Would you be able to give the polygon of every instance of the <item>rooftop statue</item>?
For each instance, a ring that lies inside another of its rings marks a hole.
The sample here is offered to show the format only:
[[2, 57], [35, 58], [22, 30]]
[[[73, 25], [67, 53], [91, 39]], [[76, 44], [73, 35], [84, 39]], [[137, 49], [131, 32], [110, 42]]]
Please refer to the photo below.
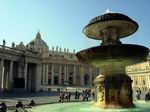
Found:
[[3, 41], [3, 46], [5, 46], [6, 42], [5, 38]]

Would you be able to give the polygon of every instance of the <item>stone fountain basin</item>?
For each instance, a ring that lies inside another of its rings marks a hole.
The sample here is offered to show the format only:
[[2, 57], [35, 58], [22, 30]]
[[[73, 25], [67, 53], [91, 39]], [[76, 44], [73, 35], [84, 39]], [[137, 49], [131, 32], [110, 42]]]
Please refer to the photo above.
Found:
[[100, 73], [103, 74], [107, 75], [114, 74], [124, 74], [125, 72], [125, 67], [133, 64], [138, 63], [145, 60], [149, 53], [149, 49], [145, 47], [140, 45], [123, 44], [121, 45], [114, 45], [98, 46], [87, 49], [81, 51], [76, 54], [77, 57], [80, 62], [85, 63], [91, 64], [99, 68], [100, 68]]

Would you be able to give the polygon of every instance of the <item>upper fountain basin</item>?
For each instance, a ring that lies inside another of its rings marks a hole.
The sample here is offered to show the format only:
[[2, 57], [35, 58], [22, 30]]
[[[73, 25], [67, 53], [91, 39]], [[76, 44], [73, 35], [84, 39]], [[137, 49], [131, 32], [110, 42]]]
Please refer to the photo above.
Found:
[[93, 39], [102, 40], [103, 38], [103, 33], [102, 31], [108, 27], [112, 27], [117, 29], [118, 37], [118, 38], [122, 38], [130, 35], [137, 31], [138, 27], [138, 24], [130, 18], [127, 16], [123, 14], [117, 13], [106, 13], [106, 14], [98, 16], [91, 20], [88, 25], [84, 27], [83, 32], [86, 36]]
[[103, 74], [124, 74], [125, 72], [125, 67], [132, 64], [138, 63], [142, 61], [147, 57], [149, 53], [149, 49], [143, 46], [137, 45], [125, 44], [121, 44], [123, 45], [112, 45], [102, 46], [98, 46], [83, 50], [77, 53], [76, 55], [79, 61], [84, 63], [88, 63], [93, 65], [99, 68], [100, 68], [100, 73]]

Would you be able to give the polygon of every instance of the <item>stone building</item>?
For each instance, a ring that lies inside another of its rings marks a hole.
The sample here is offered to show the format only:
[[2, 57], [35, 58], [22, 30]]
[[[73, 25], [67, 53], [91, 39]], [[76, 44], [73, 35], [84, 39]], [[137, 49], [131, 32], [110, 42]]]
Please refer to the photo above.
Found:
[[149, 90], [150, 88], [150, 60], [148, 59], [147, 61], [136, 64], [129, 66], [126, 67], [126, 72], [131, 78], [133, 80], [132, 85], [133, 89], [135, 89], [135, 90], [140, 88], [142, 90]]
[[15, 45], [14, 41], [12, 44], [12, 47], [8, 47], [5, 45], [7, 41], [3, 40], [3, 45], [0, 45], [0, 91], [22, 90], [31, 91], [38, 91], [42, 89], [45, 90], [45, 88], [49, 88], [52, 86], [72, 86], [70, 87], [79, 86], [85, 86], [90, 87], [92, 84], [92, 80], [97, 76], [99, 72], [98, 69], [92, 66], [85, 64], [80, 63], [77, 59], [75, 53], [75, 49], [73, 52], [69, 52], [68, 48], [63, 50], [57, 46], [55, 50], [53, 46], [51, 51], [45, 41], [42, 40], [41, 35], [39, 32], [36, 35], [35, 39], [30, 42], [28, 43], [30, 44], [24, 45], [21, 41], [19, 45]]

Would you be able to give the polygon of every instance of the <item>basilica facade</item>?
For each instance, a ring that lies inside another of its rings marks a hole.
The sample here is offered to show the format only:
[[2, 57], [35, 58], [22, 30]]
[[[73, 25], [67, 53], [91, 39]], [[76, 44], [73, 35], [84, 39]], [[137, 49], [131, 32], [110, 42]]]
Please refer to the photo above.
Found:
[[132, 87], [134, 90], [138, 90], [138, 89], [147, 91], [150, 90], [150, 60], [148, 57], [147, 61], [146, 61], [132, 65], [126, 67], [126, 72], [131, 78], [133, 82], [132, 83]]
[[52, 47], [50, 51], [46, 42], [42, 40], [41, 34], [38, 32], [35, 37], [35, 39], [30, 42], [26, 45], [25, 45], [21, 41], [19, 45], [15, 45], [13, 42], [11, 47], [7, 47], [5, 44], [5, 40], [3, 41], [3, 45], [0, 45], [0, 91], [13, 91], [17, 90], [34, 91], [47, 90], [51, 88], [56, 86], [59, 87], [67, 87], [65, 86], [74, 87], [90, 87], [92, 86], [92, 82], [97, 75], [99, 74], [99, 70], [91, 65], [80, 63], [77, 59], [75, 53], [75, 49], [73, 52], [69, 52], [69, 50], [60, 48], [57, 46], [56, 48]]

